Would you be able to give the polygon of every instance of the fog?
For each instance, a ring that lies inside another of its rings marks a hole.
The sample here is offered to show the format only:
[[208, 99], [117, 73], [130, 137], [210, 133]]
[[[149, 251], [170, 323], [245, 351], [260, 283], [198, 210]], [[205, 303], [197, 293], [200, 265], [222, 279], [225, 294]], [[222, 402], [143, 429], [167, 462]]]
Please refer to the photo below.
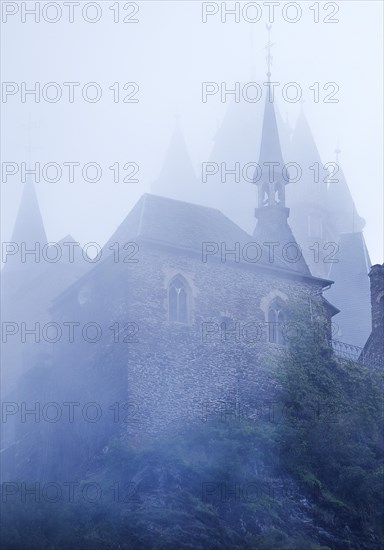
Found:
[[14, 550], [195, 549], [326, 550], [379, 550], [382, 546], [382, 371], [384, 364], [383, 163], [383, 3], [374, 1], [312, 2], [84, 1], [28, 2], [2, 2], [2, 58], [1, 231], [2, 235], [1, 502], [5, 519], [0, 546]]
[[[133, 16], [129, 7], [119, 18], [139, 19], [138, 23], [113, 23], [112, 4], [103, 3], [101, 19], [92, 25], [75, 14], [71, 24], [65, 7], [57, 24], [44, 21], [41, 2], [41, 23], [34, 23], [34, 16], [27, 16], [22, 24], [22, 11], [8, 17], [3, 27], [2, 79], [6, 82], [26, 82], [29, 89], [36, 83], [60, 83], [64, 97], [55, 104], [42, 99], [38, 104], [30, 94], [22, 104], [21, 93], [10, 95], [2, 106], [3, 128], [2, 158], [7, 162], [67, 162], [96, 162], [104, 169], [100, 181], [91, 184], [78, 177], [70, 184], [66, 170], [58, 183], [42, 180], [36, 188], [49, 241], [57, 241], [69, 233], [80, 243], [94, 241], [103, 244], [126, 215], [141, 194], [148, 191], [160, 172], [177, 116], [198, 178], [201, 172], [201, 163], [209, 159], [215, 136], [233, 97], [229, 94], [223, 103], [218, 93], [202, 103], [202, 82], [226, 83], [228, 89], [233, 89], [233, 83], [265, 82], [267, 33], [265, 25], [270, 21], [269, 8], [257, 2], [262, 17], [255, 23], [246, 22], [241, 10], [238, 24], [230, 14], [223, 24], [219, 13], [206, 16], [207, 22], [202, 24], [202, 4], [192, 2], [140, 2], [139, 13]], [[283, 20], [283, 3], [275, 8], [272, 32], [272, 80], [282, 83], [275, 99], [283, 118], [294, 128], [301, 104], [283, 101], [281, 90], [283, 83], [297, 82], [303, 90], [304, 108], [323, 163], [335, 161], [335, 148], [340, 147], [339, 159], [359, 213], [367, 221], [365, 236], [372, 262], [382, 262], [382, 147], [382, 39], [381, 34], [382, 4], [376, 1], [339, 3], [339, 14], [332, 16], [333, 8], [321, 12], [319, 18], [339, 19], [337, 23], [314, 23], [315, 11], [303, 2], [301, 18], [294, 24]], [[2, 184], [2, 240], [10, 239], [23, 187], [18, 174]], [[138, 183], [115, 184], [109, 167], [115, 163], [136, 162], [140, 166]], [[109, 87], [116, 83], [137, 82], [139, 103], [114, 103]], [[314, 92], [309, 89], [315, 82], [339, 84], [338, 103], [314, 103]], [[87, 82], [98, 82], [104, 94], [97, 104], [83, 101], [80, 90]], [[81, 83], [72, 105], [67, 101], [68, 89], [61, 85], [65, 82]], [[256, 19], [256, 11], [249, 8], [248, 20]], [[255, 119], [255, 132], [260, 132], [260, 121]], [[52, 9], [45, 18], [53, 19], [56, 12]], [[291, 19], [296, 18], [294, 10], [286, 12]], [[257, 161], [259, 151], [255, 151], [253, 160]], [[96, 17], [90, 7], [89, 18]]]

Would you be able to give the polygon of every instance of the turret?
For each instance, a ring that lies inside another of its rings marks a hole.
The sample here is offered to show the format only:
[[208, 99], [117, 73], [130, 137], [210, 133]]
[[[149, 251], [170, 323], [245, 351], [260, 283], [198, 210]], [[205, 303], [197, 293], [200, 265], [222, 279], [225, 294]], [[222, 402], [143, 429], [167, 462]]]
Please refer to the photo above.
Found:
[[177, 121], [159, 176], [151, 186], [151, 191], [156, 194], [170, 198], [192, 202], [197, 202], [198, 194], [198, 180], [190, 158], [185, 140], [178, 121]]

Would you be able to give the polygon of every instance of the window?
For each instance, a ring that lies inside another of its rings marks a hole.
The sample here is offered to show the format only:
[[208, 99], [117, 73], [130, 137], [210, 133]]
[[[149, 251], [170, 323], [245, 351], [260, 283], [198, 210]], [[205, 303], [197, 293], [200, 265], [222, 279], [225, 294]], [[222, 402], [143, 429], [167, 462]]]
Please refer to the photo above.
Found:
[[283, 308], [283, 303], [280, 299], [276, 299], [271, 303], [268, 313], [268, 330], [269, 328], [268, 336], [269, 342], [274, 343], [281, 346], [285, 346], [285, 341], [284, 332], [286, 317]]
[[170, 281], [168, 297], [169, 305], [169, 320], [175, 322], [187, 324], [189, 319], [188, 310], [188, 299], [189, 293], [187, 284], [183, 277], [178, 275]]

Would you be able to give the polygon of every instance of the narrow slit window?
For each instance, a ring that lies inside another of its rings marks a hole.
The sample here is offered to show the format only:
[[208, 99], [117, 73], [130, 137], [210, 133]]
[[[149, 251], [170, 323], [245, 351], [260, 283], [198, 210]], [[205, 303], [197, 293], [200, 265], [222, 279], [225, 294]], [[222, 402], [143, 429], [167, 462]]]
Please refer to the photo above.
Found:
[[170, 321], [182, 323], [187, 324], [189, 316], [188, 305], [188, 288], [186, 283], [183, 277], [177, 275], [171, 282], [169, 286], [169, 317]]
[[275, 300], [270, 306], [268, 313], [268, 336], [269, 342], [274, 343], [280, 346], [285, 346], [286, 343], [285, 338], [285, 329], [286, 317], [283, 308], [283, 304], [280, 303], [280, 300]]

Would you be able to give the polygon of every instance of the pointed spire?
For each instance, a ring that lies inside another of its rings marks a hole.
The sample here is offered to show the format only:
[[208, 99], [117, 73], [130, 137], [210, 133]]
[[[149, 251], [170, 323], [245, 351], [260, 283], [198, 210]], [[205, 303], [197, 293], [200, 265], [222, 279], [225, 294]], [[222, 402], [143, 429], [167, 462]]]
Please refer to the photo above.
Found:
[[259, 209], [268, 206], [274, 206], [285, 207], [285, 186], [289, 180], [288, 172], [284, 172], [284, 163], [281, 148], [274, 106], [272, 101], [267, 96], [265, 105], [259, 160], [260, 169], [256, 170], [255, 177], [255, 182], [258, 186], [259, 190]]
[[[273, 100], [270, 91], [270, 86], [268, 86], [268, 92], [265, 102], [261, 140], [259, 162], [260, 169], [256, 170], [255, 177], [255, 183], [258, 185], [259, 193], [258, 209], [268, 206], [274, 206], [285, 207], [285, 186], [288, 181], [288, 174], [286, 173], [284, 178], [284, 163], [282, 154], [276, 117]], [[268, 72], [267, 71], [268, 84], [270, 84], [272, 58], [271, 53], [271, 49], [274, 45], [271, 41], [271, 25], [266, 25], [268, 32], [268, 43], [265, 48], [268, 52], [266, 57]]]
[[291, 137], [293, 131], [288, 116], [287, 112], [284, 120], [279, 109], [276, 104], [275, 111], [276, 119], [280, 142], [283, 158], [286, 162], [290, 159]]
[[23, 192], [12, 236], [12, 241], [18, 244], [24, 242], [31, 245], [39, 242], [41, 247], [47, 243], [47, 239], [36, 193], [34, 185], [31, 179], [29, 178], [26, 183]]
[[339, 163], [337, 163], [337, 171], [330, 175], [330, 180], [328, 188], [327, 199], [331, 222], [333, 223], [338, 233], [353, 233], [362, 231], [365, 225], [365, 220], [358, 213], [343, 171]]
[[223, 181], [221, 166], [230, 170], [234, 170], [236, 166], [240, 166], [240, 171], [249, 163], [255, 161], [255, 152], [259, 152], [263, 111], [263, 102], [250, 103], [243, 101], [236, 103], [233, 97], [227, 107], [224, 117], [214, 138], [212, 150], [207, 161], [217, 165], [219, 169], [217, 173], [208, 177], [206, 183], [202, 183], [200, 196], [204, 198], [204, 204], [218, 209], [246, 231], [252, 233], [254, 226], [254, 214], [250, 205], [254, 203], [255, 195], [255, 187], [252, 182], [252, 167], [244, 178], [240, 172], [240, 178], [237, 182], [235, 175], [226, 177], [225, 181]]
[[316, 144], [303, 107], [301, 105], [299, 116], [293, 134], [292, 144], [293, 154], [301, 154], [302, 157], [308, 157], [305, 159], [314, 162], [320, 160], [320, 156]]
[[339, 158], [341, 151], [338, 143], [338, 145], [334, 152], [336, 156], [335, 161], [335, 170], [329, 175], [328, 182], [328, 206], [332, 220], [339, 233], [353, 233], [362, 231], [365, 225], [365, 221], [358, 213], [343, 171], [340, 165]]
[[185, 140], [180, 127], [179, 120], [179, 116], [176, 116], [176, 122], [174, 131], [166, 153], [163, 165], [160, 172], [159, 176], [151, 186], [151, 191], [155, 194], [161, 195], [182, 200], [186, 200], [191, 199], [196, 192], [197, 180], [196, 174], [192, 164]]
[[291, 181], [287, 189], [287, 201], [290, 206], [290, 224], [303, 251], [304, 255], [313, 275], [323, 277], [328, 276], [329, 264], [314, 257], [312, 248], [316, 242], [320, 243], [320, 250], [327, 250], [323, 248], [328, 242], [338, 240], [329, 223], [327, 207], [327, 173], [318, 150], [309, 124], [303, 108], [301, 108], [292, 138], [288, 161], [297, 163], [301, 170], [299, 177], [296, 181]]
[[[289, 174], [285, 168], [279, 135], [276, 115], [272, 95], [268, 92], [265, 101], [258, 167], [255, 172], [254, 182], [258, 187], [258, 208], [254, 209], [257, 222], [253, 236], [258, 243], [277, 242], [280, 247], [280, 257], [285, 246], [294, 246], [296, 241], [287, 221], [290, 209], [286, 207], [285, 198], [285, 187], [289, 180]], [[295, 261], [294, 270], [300, 274], [310, 275], [309, 269], [302, 255]], [[271, 53], [272, 44], [270, 37], [271, 26], [266, 25], [269, 33], [269, 39], [266, 47], [268, 54], [266, 58], [268, 70], [267, 75], [270, 84], [272, 58]], [[292, 270], [292, 265], [287, 261], [287, 268]]]
[[[28, 174], [24, 187], [12, 235], [12, 241], [18, 244], [25, 243], [27, 249], [33, 249], [38, 242], [42, 248], [47, 243], [47, 239], [35, 188], [31, 175]], [[32, 155], [32, 150], [37, 148], [32, 137], [32, 130], [40, 127], [39, 121], [32, 122], [30, 112], [28, 118], [28, 122], [24, 125], [27, 129], [28, 165], [30, 169], [32, 163], [31, 159]]]
[[[253, 235], [256, 241], [260, 243], [273, 242], [278, 243], [280, 257], [284, 247], [294, 246], [297, 242], [288, 224], [289, 209], [285, 205], [285, 186], [289, 181], [289, 175], [283, 171], [284, 163], [280, 143], [274, 106], [266, 97], [259, 161], [258, 164], [261, 168], [255, 171], [255, 182], [258, 187], [258, 206], [255, 210], [255, 215], [257, 222]], [[302, 254], [294, 264], [287, 262], [287, 269], [293, 269], [300, 274], [311, 275]]]
[[[14, 253], [7, 255], [2, 272], [2, 293], [7, 296], [10, 304], [21, 288], [39, 274], [44, 268], [44, 262], [41, 261], [41, 252], [43, 248], [47, 243], [47, 239], [41, 214], [33, 182], [29, 179], [26, 183], [23, 191], [11, 239], [16, 249]], [[35, 253], [26, 254], [26, 251], [35, 251]]]
[[287, 195], [293, 213], [294, 205], [312, 204], [316, 203], [319, 207], [326, 208], [327, 182], [327, 173], [321, 158], [305, 113], [302, 107], [292, 136], [289, 162], [296, 162], [300, 166], [302, 173], [298, 181], [292, 182], [287, 191]]

